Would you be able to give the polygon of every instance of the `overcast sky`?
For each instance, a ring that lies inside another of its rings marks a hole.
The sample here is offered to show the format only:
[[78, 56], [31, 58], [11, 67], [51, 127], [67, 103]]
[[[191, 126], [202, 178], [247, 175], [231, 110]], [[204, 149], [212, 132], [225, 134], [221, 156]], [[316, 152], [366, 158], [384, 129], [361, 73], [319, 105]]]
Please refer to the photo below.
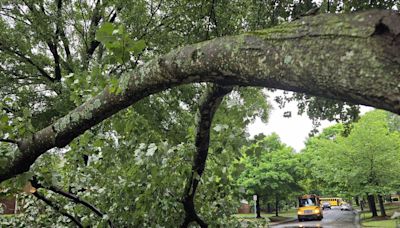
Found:
[[[304, 143], [312, 129], [312, 122], [305, 113], [301, 116], [297, 115], [297, 102], [291, 102], [287, 104], [284, 109], [279, 109], [278, 105], [274, 100], [273, 102], [274, 95], [270, 95], [269, 102], [273, 105], [273, 110], [271, 110], [269, 120], [267, 124], [262, 123], [260, 119], [257, 119], [253, 124], [249, 126], [248, 130], [251, 136], [261, 133], [268, 135], [275, 131], [280, 137], [282, 142], [294, 148], [298, 152], [304, 148]], [[336, 123], [336, 122], [323, 121], [319, 130], [320, 130]], [[291, 111], [292, 113], [291, 118], [286, 118], [282, 116], [285, 111]], [[361, 112], [364, 113], [373, 109], [369, 107], [363, 106], [362, 105]], [[282, 91], [278, 91], [273, 94], [282, 94]]]

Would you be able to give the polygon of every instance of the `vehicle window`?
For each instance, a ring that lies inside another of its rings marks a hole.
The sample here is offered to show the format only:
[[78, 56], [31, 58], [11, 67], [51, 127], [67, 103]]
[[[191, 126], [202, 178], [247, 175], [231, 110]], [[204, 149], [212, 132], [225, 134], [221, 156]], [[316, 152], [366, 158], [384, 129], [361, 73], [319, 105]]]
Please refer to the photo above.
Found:
[[315, 199], [311, 199], [307, 198], [309, 199], [301, 199], [300, 202], [300, 206], [315, 206], [316, 204]]

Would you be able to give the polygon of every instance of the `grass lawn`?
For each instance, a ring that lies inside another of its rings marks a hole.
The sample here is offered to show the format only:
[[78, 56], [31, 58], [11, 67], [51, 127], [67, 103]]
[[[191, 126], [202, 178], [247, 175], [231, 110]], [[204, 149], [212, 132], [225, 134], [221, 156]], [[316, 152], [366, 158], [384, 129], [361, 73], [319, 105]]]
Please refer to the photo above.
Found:
[[[239, 218], [255, 218], [255, 214], [254, 213], [250, 213], [248, 214], [235, 214], [232, 216]], [[268, 214], [264, 213], [261, 213], [261, 216], [264, 217], [269, 217]]]
[[[296, 217], [297, 215], [297, 209], [289, 209], [291, 210], [280, 212], [279, 213], [279, 217], [275, 216], [275, 213], [266, 213], [262, 212], [261, 215], [264, 218], [268, 218], [270, 222], [275, 222], [287, 220], [287, 219]], [[254, 213], [250, 213], [252, 214], [238, 214], [232, 215], [242, 221], [257, 221], [257, 220]]]
[[290, 217], [297, 217], [297, 209], [291, 209], [287, 211], [279, 212], [279, 216]]
[[[385, 205], [385, 209], [387, 216], [388, 217], [377, 217], [373, 218], [370, 216], [372, 216], [370, 212], [369, 211], [365, 211], [361, 212], [360, 217], [362, 221], [362, 226], [365, 227], [372, 227], [387, 228], [391, 228], [396, 227], [396, 221], [392, 219], [390, 219], [390, 216], [396, 211], [400, 211], [400, 204], [393, 204], [389, 205]], [[380, 214], [380, 211], [378, 211], [378, 214]]]
[[375, 220], [363, 221], [362, 226], [365, 227], [371, 227], [388, 228], [392, 228], [396, 227], [395, 222], [395, 220], [390, 219], [388, 220]]

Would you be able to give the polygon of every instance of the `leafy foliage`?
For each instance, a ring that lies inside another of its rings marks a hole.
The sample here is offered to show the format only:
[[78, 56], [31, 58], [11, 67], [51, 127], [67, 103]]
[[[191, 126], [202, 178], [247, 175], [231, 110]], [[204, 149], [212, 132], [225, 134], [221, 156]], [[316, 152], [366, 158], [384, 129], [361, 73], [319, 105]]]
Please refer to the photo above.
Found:
[[301, 179], [302, 168], [297, 157], [294, 153], [293, 149], [280, 142], [279, 137], [275, 134], [273, 134], [256, 141], [250, 146], [242, 148], [242, 156], [238, 163], [240, 175], [237, 180], [239, 186], [241, 186], [245, 188], [248, 194], [256, 194], [260, 197], [271, 200], [277, 197], [284, 199], [302, 190], [298, 184]]
[[[313, 1], [210, 1], [170, 0], [148, 1], [144, 0], [130, 1], [82, 1], [2, 0], [0, 6], [0, 139], [10, 140], [28, 136], [44, 127], [108, 86], [109, 92], [120, 93], [118, 78], [151, 59], [181, 45], [198, 42], [220, 36], [236, 34], [245, 31], [267, 27], [295, 18], [316, 5]], [[78, 218], [86, 226], [106, 226], [106, 221], [109, 217], [117, 227], [134, 226], [174, 226], [182, 217], [183, 210], [180, 200], [185, 181], [189, 174], [194, 146], [194, 114], [198, 108], [198, 100], [207, 85], [195, 84], [172, 89], [149, 97], [86, 132], [65, 148], [54, 150], [42, 156], [26, 175], [22, 175], [1, 185], [1, 189], [10, 195], [21, 192], [21, 188], [34, 174], [44, 187], [57, 186], [94, 204], [106, 215], [102, 219], [86, 208], [45, 189], [39, 189], [40, 193], [62, 206], [65, 211]], [[235, 173], [230, 172], [236, 159], [240, 158], [241, 164], [249, 169], [243, 173], [243, 181], [248, 187], [260, 183], [271, 183], [256, 188], [267, 188], [283, 196], [298, 188], [297, 183], [300, 172], [297, 156], [274, 136], [249, 144], [245, 127], [258, 116], [267, 121], [269, 107], [262, 92], [254, 88], [238, 88], [225, 99], [214, 120], [210, 156], [196, 200], [197, 209], [210, 225], [239, 225], [230, 217], [240, 202]], [[24, 202], [20, 214], [10, 218], [2, 218], [1, 224], [17, 227], [71, 226], [71, 221], [32, 196], [20, 193], [18, 199]], [[311, 116], [335, 119], [345, 119], [358, 113], [355, 108], [315, 98], [298, 98], [303, 111], [309, 108]], [[335, 1], [329, 11], [333, 12], [372, 7], [394, 7], [395, 1], [375, 1], [374, 6], [347, 1]], [[18, 152], [16, 145], [0, 142], [0, 165]], [[251, 171], [259, 175], [259, 179], [244, 176]], [[263, 162], [252, 168], [258, 156]], [[255, 154], [245, 156], [244, 150]], [[258, 153], [265, 148], [269, 153]], [[340, 116], [344, 109], [346, 118]], [[243, 144], [248, 146], [241, 151]]]
[[396, 190], [398, 184], [400, 164], [398, 159], [400, 155], [399, 135], [397, 131], [390, 131], [389, 124], [388, 114], [383, 111], [377, 110], [368, 113], [361, 117], [357, 123], [354, 123], [350, 134], [344, 134], [344, 129], [342, 125], [337, 125], [327, 129], [318, 137], [310, 138], [304, 151], [305, 160], [304, 164], [311, 164], [307, 166], [308, 175], [316, 178], [308, 184], [309, 188], [313, 187], [321, 189], [323, 194], [340, 194], [344, 196], [354, 196], [367, 194], [388, 194]]
[[144, 50], [146, 46], [144, 40], [138, 40], [136, 41], [130, 38], [129, 34], [126, 31], [122, 25], [120, 25], [117, 27], [111, 23], [105, 23], [96, 31], [96, 40], [100, 41], [106, 48], [106, 49], [110, 51], [112, 55], [108, 61], [111, 63], [124, 63], [130, 60], [130, 54], [136, 55], [140, 54]]

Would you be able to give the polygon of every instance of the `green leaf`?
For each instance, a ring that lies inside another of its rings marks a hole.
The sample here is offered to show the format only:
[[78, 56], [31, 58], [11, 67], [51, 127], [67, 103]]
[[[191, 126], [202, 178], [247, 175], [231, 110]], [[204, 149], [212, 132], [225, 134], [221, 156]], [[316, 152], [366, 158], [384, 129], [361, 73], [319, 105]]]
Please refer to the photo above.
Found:
[[136, 55], [140, 53], [146, 48], [146, 44], [144, 40], [139, 40], [137, 41], [131, 41], [128, 43], [128, 47], [127, 49], [132, 52], [133, 52], [134, 55]]
[[93, 144], [94, 147], [102, 147], [104, 145], [104, 141], [101, 139], [96, 139]]
[[2, 117], [1, 115], [0, 122], [3, 124], [7, 124], [9, 120], [8, 116], [7, 115], [3, 115]]
[[95, 38], [106, 46], [115, 41], [116, 39], [114, 35], [113, 36], [113, 32], [115, 29], [115, 25], [111, 23], [107, 22], [103, 24], [102, 25], [98, 30], [97, 30]]
[[285, 56], [284, 61], [285, 64], [290, 64], [292, 61], [292, 57], [290, 56]]
[[151, 144], [150, 144], [147, 150], [146, 156], [153, 156], [156, 150], [157, 150], [157, 146], [153, 143]]
[[218, 124], [213, 128], [216, 132], [220, 132], [223, 128], [224, 127], [220, 124]]

